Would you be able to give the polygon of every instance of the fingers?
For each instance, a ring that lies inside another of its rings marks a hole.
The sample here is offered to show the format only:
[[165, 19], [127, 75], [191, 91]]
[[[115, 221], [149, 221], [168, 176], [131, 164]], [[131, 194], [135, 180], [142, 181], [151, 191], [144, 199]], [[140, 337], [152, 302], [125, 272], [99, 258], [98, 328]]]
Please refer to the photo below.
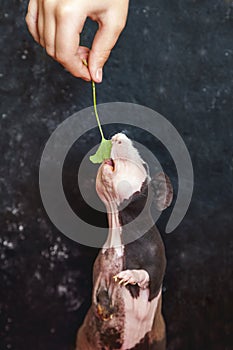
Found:
[[63, 6], [63, 8], [60, 12], [58, 9], [57, 15], [56, 38], [55, 43], [56, 49], [55, 54], [55, 58], [72, 74], [77, 77], [80, 77], [87, 81], [91, 80], [90, 74], [87, 67], [83, 64], [81, 56], [86, 59], [89, 50], [82, 47], [78, 50], [80, 37], [79, 38], [79, 34], [82, 30], [85, 20], [85, 16], [81, 16], [77, 18], [77, 14], [73, 14], [72, 8], [67, 7], [66, 11]]
[[[80, 77], [88, 81], [92, 79], [96, 82], [101, 82], [103, 73], [102, 69], [110, 54], [121, 32], [125, 25], [128, 9], [128, 0], [118, 0], [95, 2], [94, 3], [90, 0], [30, 0], [26, 20], [30, 32], [35, 40], [42, 45], [46, 49], [47, 53], [58, 61], [76, 77]], [[91, 51], [83, 47], [79, 47], [80, 34], [87, 16], [91, 18], [99, 23], [99, 28], [94, 38]], [[82, 63], [82, 59], [88, 59], [88, 68]]]
[[103, 71], [103, 67], [109, 56], [125, 24], [118, 24], [107, 22], [102, 24], [99, 24], [99, 28], [94, 38], [88, 61], [90, 73], [93, 80], [98, 83], [102, 81]]
[[28, 7], [28, 11], [25, 19], [29, 30], [35, 41], [39, 43], [38, 23], [38, 4], [37, 0], [31, 0], [29, 3]]

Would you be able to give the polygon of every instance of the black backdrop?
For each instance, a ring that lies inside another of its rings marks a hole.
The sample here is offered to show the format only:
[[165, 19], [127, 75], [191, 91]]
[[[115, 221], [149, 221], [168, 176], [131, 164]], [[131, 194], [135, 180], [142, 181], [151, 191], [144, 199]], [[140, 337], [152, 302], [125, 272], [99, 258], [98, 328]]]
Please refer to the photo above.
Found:
[[[194, 167], [195, 183], [193, 198], [187, 216], [172, 235], [162, 234], [165, 243], [168, 262], [163, 291], [163, 309], [167, 324], [168, 350], [206, 349], [218, 350], [231, 349], [232, 319], [232, 245], [233, 221], [232, 217], [233, 131], [232, 111], [233, 75], [233, 26], [233, 5], [231, 0], [186, 0], [172, 1], [162, 0], [141, 2], [131, 2], [127, 26], [106, 66], [103, 83], [98, 86], [98, 103], [116, 101], [133, 102], [152, 108], [166, 117], [177, 129], [183, 138], [190, 152]], [[68, 350], [74, 347], [76, 329], [80, 326], [90, 302], [92, 264], [98, 250], [79, 245], [63, 236], [51, 223], [43, 209], [38, 186], [38, 167], [44, 145], [52, 131], [64, 120], [75, 112], [91, 105], [91, 95], [90, 84], [74, 78], [57, 63], [50, 59], [39, 46], [34, 43], [27, 31], [24, 21], [27, 1], [3, 1], [1, 17], [2, 26], [1, 37], [1, 124], [1, 164], [0, 187], [1, 191], [0, 272], [0, 349]], [[82, 39], [84, 43], [90, 43], [95, 25], [90, 23], [85, 28]], [[74, 201], [80, 201], [75, 192], [70, 194]], [[167, 167], [166, 157], [160, 161]]]

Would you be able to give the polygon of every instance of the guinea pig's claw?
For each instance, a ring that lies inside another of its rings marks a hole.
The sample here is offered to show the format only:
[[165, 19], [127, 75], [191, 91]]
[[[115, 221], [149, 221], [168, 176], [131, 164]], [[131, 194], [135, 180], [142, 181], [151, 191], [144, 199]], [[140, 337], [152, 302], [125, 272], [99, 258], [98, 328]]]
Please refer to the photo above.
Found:
[[113, 277], [114, 281], [117, 282], [118, 278], [116, 275], [114, 276]]
[[119, 281], [119, 285], [123, 284], [125, 281], [126, 280], [122, 279]]

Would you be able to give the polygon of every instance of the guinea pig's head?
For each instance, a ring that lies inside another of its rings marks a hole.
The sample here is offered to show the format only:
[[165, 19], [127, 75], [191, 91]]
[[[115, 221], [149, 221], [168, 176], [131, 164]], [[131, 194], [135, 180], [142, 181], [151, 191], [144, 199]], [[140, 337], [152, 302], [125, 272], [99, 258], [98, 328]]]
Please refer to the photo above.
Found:
[[144, 182], [149, 176], [146, 164], [140, 156], [136, 148], [134, 147], [132, 142], [125, 134], [117, 133], [111, 138], [112, 146], [110, 158], [102, 163], [98, 171], [96, 182], [96, 190], [101, 200], [107, 205], [113, 203], [118, 206], [124, 201], [128, 199], [136, 192], [140, 191]]

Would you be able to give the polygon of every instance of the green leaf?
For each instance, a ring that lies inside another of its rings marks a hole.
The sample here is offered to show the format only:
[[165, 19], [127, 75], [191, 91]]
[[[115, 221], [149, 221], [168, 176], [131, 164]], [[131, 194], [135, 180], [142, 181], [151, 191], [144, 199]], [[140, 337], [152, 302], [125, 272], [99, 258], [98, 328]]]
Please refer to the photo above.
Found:
[[107, 140], [103, 138], [101, 142], [99, 147], [98, 148], [96, 153], [89, 158], [91, 162], [95, 164], [98, 163], [102, 163], [104, 159], [105, 160], [110, 158], [111, 150], [112, 145], [111, 140]]
[[[103, 160], [111, 158], [110, 157], [111, 149], [112, 145], [111, 140], [106, 140], [104, 137], [103, 131], [102, 128], [98, 114], [97, 107], [96, 93], [96, 89], [94, 81], [92, 81], [92, 87], [93, 101], [94, 111], [96, 118], [97, 124], [99, 128], [100, 133], [102, 140], [98, 149], [97, 148], [97, 152], [89, 158], [92, 163], [102, 163]], [[87, 67], [88, 67], [88, 64], [86, 60], [84, 58], [83, 60], [83, 64]]]

